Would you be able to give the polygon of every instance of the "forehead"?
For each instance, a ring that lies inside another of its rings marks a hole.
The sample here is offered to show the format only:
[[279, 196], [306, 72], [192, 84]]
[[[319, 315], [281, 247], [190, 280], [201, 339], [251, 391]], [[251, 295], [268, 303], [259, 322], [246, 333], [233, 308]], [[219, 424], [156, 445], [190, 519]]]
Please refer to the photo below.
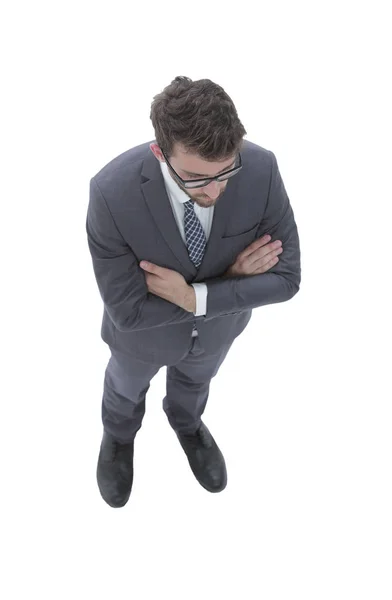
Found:
[[177, 146], [173, 155], [175, 158], [177, 168], [185, 172], [193, 173], [205, 176], [213, 176], [231, 168], [236, 157], [233, 156], [221, 161], [215, 161], [211, 162], [201, 158], [195, 154], [185, 153], [182, 147]]

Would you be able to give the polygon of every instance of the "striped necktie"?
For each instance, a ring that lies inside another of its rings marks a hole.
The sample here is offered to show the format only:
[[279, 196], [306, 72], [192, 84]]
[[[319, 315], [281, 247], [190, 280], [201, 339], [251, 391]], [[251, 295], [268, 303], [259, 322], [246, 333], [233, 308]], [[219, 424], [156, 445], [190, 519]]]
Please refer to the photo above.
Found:
[[196, 268], [198, 268], [202, 262], [207, 241], [203, 228], [194, 210], [194, 204], [192, 200], [189, 200], [184, 203], [184, 226], [189, 256]]

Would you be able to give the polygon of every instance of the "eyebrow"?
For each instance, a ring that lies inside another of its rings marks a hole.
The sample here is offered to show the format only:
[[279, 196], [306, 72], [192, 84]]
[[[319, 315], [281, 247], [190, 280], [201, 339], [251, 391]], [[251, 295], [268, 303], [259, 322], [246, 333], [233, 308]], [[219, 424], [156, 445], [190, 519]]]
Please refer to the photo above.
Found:
[[[205, 174], [196, 173], [190, 172], [186, 170], [182, 169], [186, 174], [191, 175], [209, 178], [209, 177], [213, 177], [211, 175]], [[222, 173], [228, 170], [235, 165], [236, 161], [236, 159], [227, 167], [226, 167], [218, 172], [218, 174]]]

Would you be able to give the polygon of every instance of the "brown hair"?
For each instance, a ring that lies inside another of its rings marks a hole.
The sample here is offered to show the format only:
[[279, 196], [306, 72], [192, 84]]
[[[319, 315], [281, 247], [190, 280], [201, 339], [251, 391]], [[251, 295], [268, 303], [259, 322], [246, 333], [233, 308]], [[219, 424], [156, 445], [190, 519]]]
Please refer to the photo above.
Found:
[[231, 99], [222, 87], [208, 79], [193, 81], [189, 77], [178, 76], [159, 94], [155, 95], [151, 107], [150, 117], [155, 133], [156, 142], [169, 158], [173, 155], [175, 143], [180, 143], [186, 152], [197, 154], [200, 158], [210, 161], [222, 161], [236, 154], [242, 148], [243, 138], [247, 133], [238, 117], [236, 109]]

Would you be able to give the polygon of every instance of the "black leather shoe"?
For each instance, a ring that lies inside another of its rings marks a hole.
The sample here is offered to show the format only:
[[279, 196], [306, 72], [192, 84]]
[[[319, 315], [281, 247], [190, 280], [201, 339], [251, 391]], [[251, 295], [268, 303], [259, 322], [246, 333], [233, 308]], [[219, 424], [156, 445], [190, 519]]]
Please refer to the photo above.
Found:
[[221, 452], [206, 425], [203, 422], [195, 434], [185, 434], [176, 432], [178, 438], [187, 456], [191, 469], [199, 483], [207, 490], [211, 492], [220, 492], [227, 486], [227, 475], [225, 461]]
[[124, 444], [117, 441], [107, 432], [104, 429], [97, 466], [97, 480], [100, 492], [102, 497], [106, 503], [115, 508], [122, 507], [128, 502], [133, 484], [133, 469], [134, 441]]

